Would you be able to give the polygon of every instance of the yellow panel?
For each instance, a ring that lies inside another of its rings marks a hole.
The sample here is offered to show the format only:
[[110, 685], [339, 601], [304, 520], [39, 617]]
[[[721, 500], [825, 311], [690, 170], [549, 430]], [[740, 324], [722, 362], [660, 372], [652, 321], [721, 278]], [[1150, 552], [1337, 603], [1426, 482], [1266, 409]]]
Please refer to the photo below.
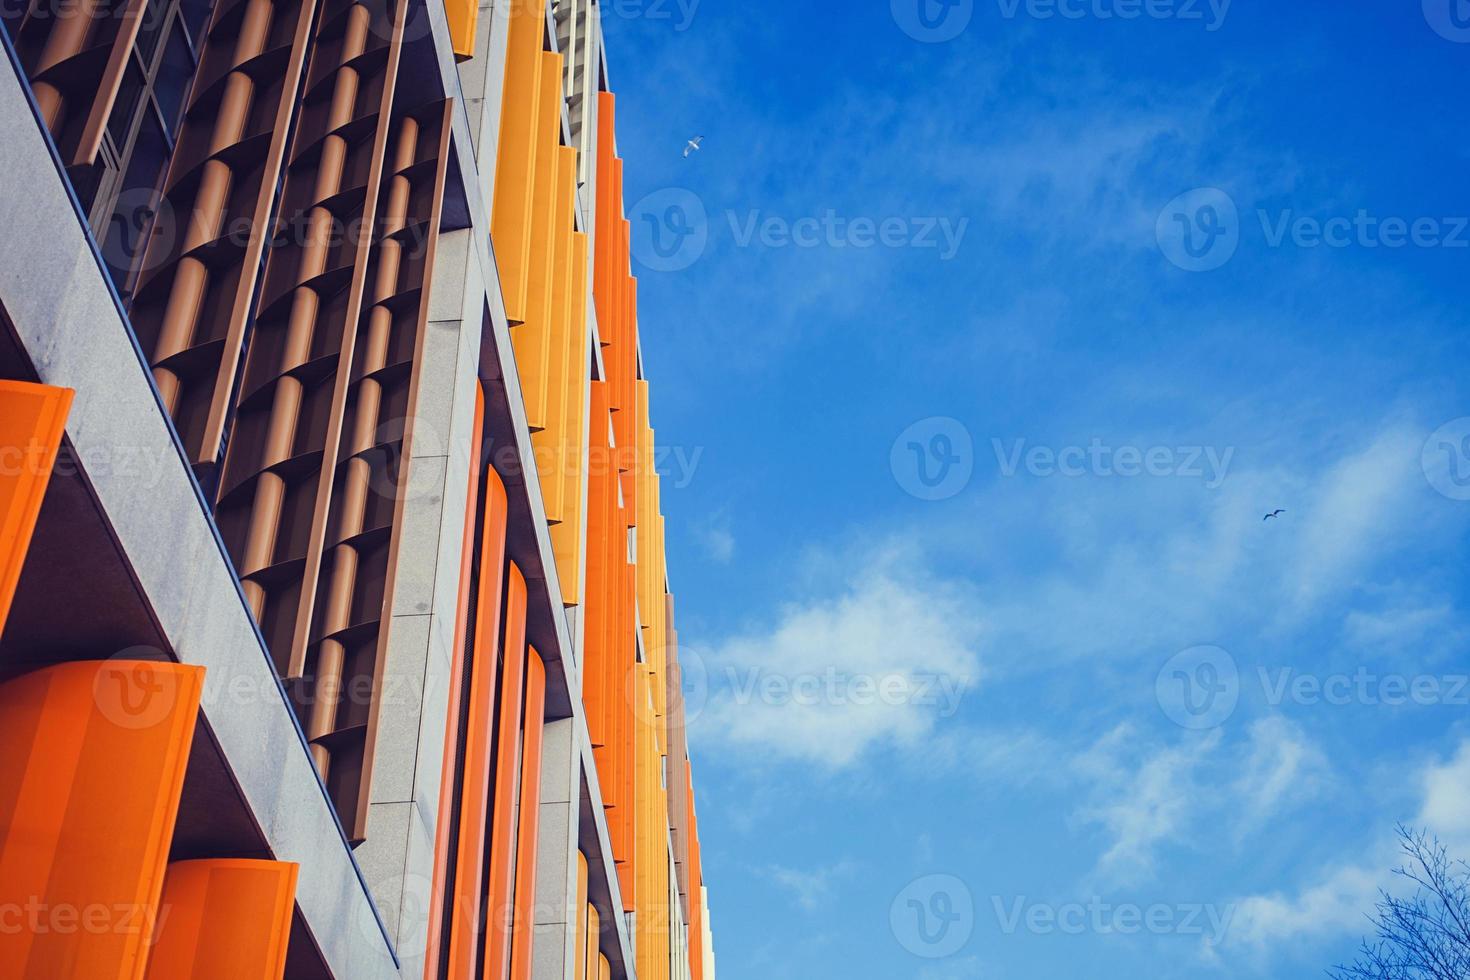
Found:
[[445, 6], [453, 48], [456, 58], [462, 61], [474, 56], [479, 6], [478, 0], [445, 0]]
[[537, 121], [541, 114], [539, 96], [544, 87], [540, 75], [543, 62], [544, 32], [544, 9], [532, 0], [512, 0], [510, 25], [495, 178], [491, 236], [508, 319], [512, 325], [523, 323], [526, 317], [531, 231], [534, 216], [533, 179], [536, 171]]
[[573, 305], [571, 291], [576, 184], [575, 149], [559, 145], [557, 152], [555, 225], [552, 238], [551, 303], [548, 312], [545, 358], [546, 376], [536, 392], [545, 405], [544, 430], [533, 434], [544, 506], [549, 523], [556, 524], [565, 521], [564, 474], [570, 465], [565, 392], [570, 382], [571, 322]]
[[550, 340], [550, 324], [554, 291], [554, 246], [556, 230], [570, 221], [571, 203], [560, 199], [557, 189], [560, 108], [559, 91], [561, 58], [559, 54], [543, 52], [536, 129], [537, 150], [533, 192], [534, 206], [530, 237], [527, 297], [524, 323], [511, 331], [517, 366], [529, 427], [534, 431], [546, 427]]
[[577, 854], [577, 875], [574, 901], [577, 912], [574, 958], [574, 980], [585, 980], [587, 969], [589, 911], [595, 918], [596, 912], [587, 902], [589, 883], [589, 867], [585, 855], [578, 849]]
[[562, 387], [562, 415], [565, 422], [565, 437], [557, 457], [563, 464], [560, 490], [562, 523], [552, 529], [552, 543], [558, 566], [564, 605], [571, 606], [581, 603], [586, 571], [583, 554], [587, 523], [585, 517], [589, 459], [590, 327], [587, 321], [587, 264], [589, 241], [585, 234], [578, 232], [573, 235], [572, 277], [571, 294], [572, 298], [566, 379]]

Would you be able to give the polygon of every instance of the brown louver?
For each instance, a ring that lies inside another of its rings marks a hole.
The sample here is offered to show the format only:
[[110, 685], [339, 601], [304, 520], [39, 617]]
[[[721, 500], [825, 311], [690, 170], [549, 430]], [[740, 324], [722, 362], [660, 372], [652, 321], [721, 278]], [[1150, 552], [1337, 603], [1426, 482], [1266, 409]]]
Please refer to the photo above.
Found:
[[148, 353], [161, 394], [200, 476], [210, 477], [220, 451], [262, 255], [269, 237], [268, 225], [310, 33], [314, 0], [221, 0], [202, 46], [198, 76], [169, 168], [161, 212], [173, 220], [155, 226], [143, 264], [144, 274], [130, 314], [144, 352]]
[[[412, 495], [409, 460], [416, 438], [445, 440], [448, 434], [417, 431], [412, 413], [421, 383], [429, 282], [442, 212], [450, 130], [449, 101], [433, 103], [396, 120], [390, 169], [381, 189], [379, 235], [371, 257], [370, 292], [359, 322], [344, 426], [335, 456], [337, 471], [328, 524], [329, 553], [320, 579], [304, 690], [310, 693], [306, 727], [317, 763], [351, 840], [360, 841], [365, 835], [371, 774], [391, 616], [394, 572], [406, 505]], [[373, 692], [367, 701], [341, 696], [344, 690]]]
[[278, 239], [269, 254], [241, 386], [236, 417], [220, 480], [216, 518], [241, 578], [245, 595], [282, 675], [294, 679], [302, 677], [345, 405], [388, 135], [388, 122], [402, 34], [402, 18], [362, 3], [327, 0], [321, 11], [279, 204]]
[[80, 0], [64, 12], [40, 0], [33, 0], [11, 30], [22, 65], [30, 81], [36, 103], [68, 169], [93, 164], [100, 145], [104, 129], [119, 89], [129, 50], [139, 30], [145, 0]]

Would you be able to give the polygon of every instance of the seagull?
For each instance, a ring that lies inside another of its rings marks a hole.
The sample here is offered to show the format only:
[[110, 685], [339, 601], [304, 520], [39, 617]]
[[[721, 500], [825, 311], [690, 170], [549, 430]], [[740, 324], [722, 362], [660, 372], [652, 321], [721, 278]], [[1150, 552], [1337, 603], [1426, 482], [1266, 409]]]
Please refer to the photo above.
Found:
[[1277, 517], [1287, 512], [1283, 509], [1278, 509], [1273, 512], [1266, 514], [1263, 518], [1263, 522]]
[[701, 144], [704, 138], [703, 136], [698, 136], [687, 142], [682, 155], [687, 159], [692, 153], [698, 151], [702, 148]]

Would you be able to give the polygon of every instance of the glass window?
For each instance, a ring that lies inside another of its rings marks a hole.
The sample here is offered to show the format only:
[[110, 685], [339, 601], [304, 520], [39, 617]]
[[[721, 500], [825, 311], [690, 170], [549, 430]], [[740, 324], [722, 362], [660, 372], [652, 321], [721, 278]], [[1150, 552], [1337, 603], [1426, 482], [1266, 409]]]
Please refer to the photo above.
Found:
[[197, 54], [202, 45], [204, 29], [213, 8], [213, 0], [181, 0], [180, 10], [196, 53]]
[[110, 116], [107, 129], [118, 152], [124, 152], [127, 137], [131, 130], [131, 123], [144, 86], [144, 78], [134, 59], [130, 58]]
[[145, 65], [150, 64], [169, 13], [170, 5], [167, 0], [148, 0], [142, 16], [135, 42], [135, 46]]
[[158, 198], [158, 186], [169, 151], [169, 145], [156, 114], [148, 110], [144, 115], [116, 206], [108, 219], [103, 242], [103, 254], [119, 293], [127, 293], [132, 287], [132, 273], [151, 229]]
[[175, 133], [182, 111], [184, 102], [194, 70], [194, 59], [180, 24], [176, 21], [170, 32], [155, 81], [155, 93], [165, 125], [171, 137]]

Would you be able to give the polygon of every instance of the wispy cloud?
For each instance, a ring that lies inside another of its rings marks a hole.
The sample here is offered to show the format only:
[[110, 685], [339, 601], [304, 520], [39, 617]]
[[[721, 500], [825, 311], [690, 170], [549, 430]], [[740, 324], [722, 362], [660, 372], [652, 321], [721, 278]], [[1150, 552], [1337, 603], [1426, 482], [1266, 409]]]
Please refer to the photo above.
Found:
[[1154, 877], [1165, 846], [1185, 844], [1197, 848], [1222, 838], [1239, 843], [1280, 814], [1302, 803], [1317, 791], [1327, 772], [1327, 759], [1300, 729], [1281, 717], [1265, 717], [1251, 725], [1244, 739], [1228, 740], [1222, 728], [1203, 733], [1181, 732], [1175, 741], [1164, 744], [1152, 742], [1134, 726], [1124, 723], [1106, 734], [1073, 761], [1073, 769], [1089, 786], [1089, 801], [1075, 813], [1082, 824], [1100, 827], [1108, 844], [1092, 875], [1099, 887], [1134, 884]]
[[[1362, 847], [1335, 866], [1324, 869], [1296, 891], [1285, 889], [1246, 897], [1238, 902], [1238, 912], [1228, 940], [1252, 949], [1258, 955], [1268, 955], [1277, 945], [1310, 937], [1363, 934], [1381, 889], [1397, 887], [1391, 871], [1400, 858], [1387, 829], [1362, 858]], [[1470, 740], [1465, 740], [1448, 759], [1431, 761], [1423, 767], [1417, 778], [1421, 801], [1413, 824], [1435, 834], [1458, 858], [1470, 854]]]
[[816, 912], [828, 904], [832, 897], [835, 886], [843, 879], [855, 873], [857, 867], [850, 861], [845, 860], [827, 867], [806, 870], [772, 865], [763, 869], [762, 874], [789, 893], [797, 906], [806, 912]]
[[980, 676], [979, 638], [983, 629], [971, 597], [961, 583], [939, 580], [891, 555], [854, 570], [834, 591], [783, 607], [769, 625], [718, 643], [706, 660], [712, 688], [710, 702], [695, 727], [695, 735], [716, 750], [760, 753], [767, 758], [808, 763], [831, 770], [847, 767], [879, 748], [912, 748], [924, 742]]

